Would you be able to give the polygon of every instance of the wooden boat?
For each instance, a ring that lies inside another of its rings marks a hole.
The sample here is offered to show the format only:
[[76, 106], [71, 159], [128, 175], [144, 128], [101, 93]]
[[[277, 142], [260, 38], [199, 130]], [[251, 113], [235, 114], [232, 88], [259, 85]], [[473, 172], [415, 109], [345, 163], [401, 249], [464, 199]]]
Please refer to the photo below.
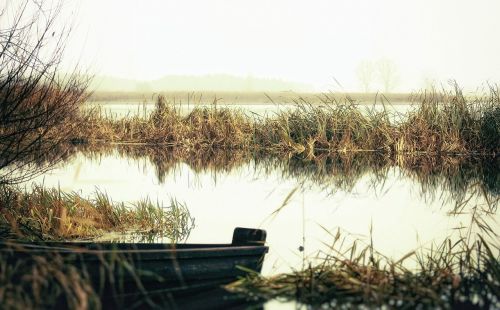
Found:
[[140, 296], [174, 296], [192, 296], [232, 281], [246, 274], [249, 270], [260, 272], [265, 254], [269, 251], [265, 244], [266, 234], [264, 230], [244, 228], [235, 228], [231, 244], [156, 244], [118, 243], [56, 242], [33, 243], [7, 242], [0, 243], [0, 250], [11, 259], [16, 260], [35, 256], [60, 257], [67, 263], [73, 264], [87, 273], [95, 286], [102, 295], [115, 300], [136, 299]]

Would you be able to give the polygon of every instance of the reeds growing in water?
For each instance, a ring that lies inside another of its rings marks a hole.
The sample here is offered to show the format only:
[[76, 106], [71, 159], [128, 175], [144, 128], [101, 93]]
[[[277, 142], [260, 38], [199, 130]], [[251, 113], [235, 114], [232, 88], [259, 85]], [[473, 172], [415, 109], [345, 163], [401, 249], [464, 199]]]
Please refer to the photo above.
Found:
[[189, 235], [194, 223], [186, 206], [175, 200], [171, 200], [169, 205], [164, 206], [159, 203], [154, 203], [147, 199], [128, 205], [121, 203], [114, 202], [104, 193], [97, 191], [93, 197], [85, 198], [75, 192], [65, 193], [58, 189], [48, 189], [38, 185], [33, 185], [30, 191], [8, 186], [0, 186], [0, 226], [2, 238], [10, 238], [32, 240], [64, 240], [88, 238], [95, 238], [109, 232], [124, 232], [165, 237], [175, 242], [183, 240]]
[[107, 142], [154, 144], [180, 148], [193, 153], [217, 149], [271, 152], [275, 154], [294, 153], [312, 159], [320, 153], [358, 151], [372, 151], [394, 154], [495, 154], [499, 152], [500, 118], [500, 99], [498, 87], [491, 86], [488, 94], [482, 97], [467, 98], [456, 84], [451, 91], [433, 92], [423, 92], [412, 97], [415, 109], [403, 117], [397, 117], [385, 107], [380, 111], [359, 105], [348, 97], [343, 101], [330, 94], [323, 95], [321, 104], [311, 104], [301, 97], [295, 100], [295, 108], [280, 111], [274, 116], [259, 117], [249, 116], [240, 110], [217, 106], [215, 102], [211, 107], [196, 107], [186, 115], [182, 115], [179, 107], [166, 101], [164, 97], [158, 96], [155, 110], [147, 117], [132, 116], [121, 119], [106, 117], [95, 111], [89, 113], [76, 133], [76, 137], [85, 137], [85, 141], [90, 143]]
[[[456, 241], [447, 240], [440, 245], [428, 251], [420, 253], [415, 251], [408, 254], [396, 261], [392, 261], [375, 252], [372, 245], [359, 250], [354, 242], [350, 248], [343, 251], [334, 251], [335, 243], [341, 243], [340, 235], [336, 234], [332, 253], [322, 258], [319, 264], [289, 273], [266, 277], [254, 273], [227, 286], [230, 291], [242, 294], [258, 300], [278, 299], [284, 301], [293, 301], [321, 308], [361, 308], [382, 307], [408, 309], [420, 308], [425, 309], [492, 309], [500, 307], [500, 258], [498, 254], [499, 249], [479, 238], [477, 242], [470, 244], [464, 239]], [[417, 268], [405, 267], [405, 261], [415, 260]]]

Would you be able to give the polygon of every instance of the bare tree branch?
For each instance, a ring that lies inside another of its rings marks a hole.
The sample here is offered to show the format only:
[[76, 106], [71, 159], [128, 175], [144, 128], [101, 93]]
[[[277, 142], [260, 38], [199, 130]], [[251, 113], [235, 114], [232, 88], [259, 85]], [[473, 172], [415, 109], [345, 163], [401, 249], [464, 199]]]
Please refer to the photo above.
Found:
[[[16, 12], [6, 25], [1, 24], [4, 29], [0, 29], [0, 183], [13, 183], [25, 180], [41, 172], [42, 168], [33, 169], [32, 164], [49, 151], [62, 148], [76, 121], [79, 107], [86, 98], [89, 78], [85, 78], [76, 70], [67, 76], [62, 76], [59, 69], [68, 37], [72, 27], [63, 26], [61, 30], [55, 28], [61, 13], [62, 2], [47, 8], [44, 1], [26, 0], [16, 7]], [[9, 7], [0, 8], [0, 15], [5, 22]], [[53, 159], [57, 163], [57, 155]]]

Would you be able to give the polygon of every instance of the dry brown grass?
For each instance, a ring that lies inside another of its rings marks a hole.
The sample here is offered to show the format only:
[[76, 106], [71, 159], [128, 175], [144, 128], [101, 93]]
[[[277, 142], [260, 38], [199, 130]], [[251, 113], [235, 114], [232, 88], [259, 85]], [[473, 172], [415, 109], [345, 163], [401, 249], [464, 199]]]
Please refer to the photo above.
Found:
[[311, 160], [322, 153], [359, 151], [380, 152], [390, 154], [497, 154], [500, 146], [497, 138], [500, 134], [500, 99], [497, 87], [490, 87], [490, 93], [480, 98], [466, 98], [457, 85], [451, 91], [424, 93], [414, 97], [416, 108], [399, 122], [393, 121], [393, 115], [385, 109], [381, 111], [369, 110], [357, 104], [349, 98], [342, 100], [327, 94], [322, 97], [322, 104], [312, 104], [302, 97], [295, 100], [295, 109], [283, 111], [272, 117], [257, 118], [249, 116], [239, 110], [218, 107], [215, 102], [212, 107], [196, 107], [186, 116], [181, 115], [179, 108], [159, 95], [154, 113], [145, 118], [135, 116], [119, 119], [105, 117], [96, 112], [86, 116], [87, 120], [79, 129], [78, 137], [84, 137], [88, 143], [109, 142], [153, 144], [180, 148], [192, 153], [223, 149], [227, 151], [268, 152], [280, 155], [289, 153], [300, 154]]
[[0, 256], [0, 300], [3, 309], [46, 309], [59, 307], [69, 309], [101, 309], [101, 304], [99, 296], [92, 286], [91, 281], [87, 275], [73, 265], [65, 263], [60, 256], [49, 257], [36, 255], [23, 259], [16, 258], [12, 253], [1, 251]]
[[[319, 264], [290, 273], [267, 277], [254, 273], [249, 276], [227, 286], [230, 291], [243, 294], [251, 298], [265, 300], [275, 299], [288, 301], [292, 300], [319, 308], [374, 308], [431, 309], [491, 309], [500, 307], [500, 261], [498, 255], [498, 248], [494, 248], [479, 237], [479, 241], [470, 246], [464, 239], [454, 242], [447, 240], [441, 245], [430, 251], [422, 253], [414, 252], [409, 253], [395, 262], [377, 254], [372, 245], [358, 251], [355, 243], [348, 250], [336, 251], [323, 258]], [[415, 259], [419, 266], [414, 270], [404, 266], [404, 262]], [[341, 237], [338, 233], [333, 246]]]
[[193, 220], [185, 206], [176, 201], [171, 201], [170, 205], [165, 207], [159, 204], [154, 204], [148, 199], [143, 200], [129, 206], [111, 201], [108, 196], [98, 191], [93, 198], [86, 199], [75, 193], [64, 193], [57, 189], [46, 189], [41, 186], [34, 185], [30, 191], [22, 191], [16, 188], [4, 186], [0, 187], [0, 223], [4, 231], [4, 237], [38, 240], [65, 240], [77, 238], [88, 238], [100, 236], [106, 232], [117, 231], [123, 231], [164, 236], [170, 238], [175, 242], [185, 239], [193, 226]]

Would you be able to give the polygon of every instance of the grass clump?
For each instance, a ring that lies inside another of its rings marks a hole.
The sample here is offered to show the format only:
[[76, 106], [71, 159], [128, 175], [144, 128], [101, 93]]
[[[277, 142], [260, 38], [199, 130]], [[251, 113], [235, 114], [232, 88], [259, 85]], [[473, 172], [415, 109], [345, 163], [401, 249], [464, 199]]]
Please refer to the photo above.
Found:
[[240, 111], [225, 109], [220, 109], [215, 106], [210, 108], [206, 107], [198, 107], [185, 116], [181, 115], [180, 109], [160, 95], [155, 104], [155, 110], [146, 118], [134, 116], [118, 119], [114, 119], [103, 115], [97, 110], [82, 113], [82, 117], [88, 120], [76, 135], [80, 137], [85, 137], [86, 141], [93, 143], [100, 142], [136, 143], [160, 145], [171, 147], [179, 147], [190, 151], [211, 150], [216, 148], [231, 149], [249, 148], [253, 130], [253, 122]]
[[195, 109], [186, 117], [185, 121], [188, 129], [185, 138], [185, 142], [187, 147], [195, 150], [204, 149], [210, 150], [217, 149], [236, 150], [241, 149], [250, 149], [253, 136], [253, 122], [244, 115], [242, 111], [214, 108], [203, 108], [199, 109]]
[[[500, 304], [500, 259], [497, 248], [492, 248], [481, 238], [471, 246], [464, 239], [454, 243], [448, 240], [438, 247], [424, 254], [412, 252], [395, 262], [391, 261], [376, 253], [371, 246], [360, 251], [356, 251], [356, 242], [347, 252], [340, 252], [327, 256], [316, 266], [309, 266], [296, 272], [269, 277], [265, 277], [255, 273], [230, 284], [226, 289], [254, 298], [266, 300], [272, 299], [287, 300], [294, 300], [304, 304], [327, 307], [350, 308], [383, 307], [412, 309], [417, 308], [430, 308], [453, 309], [458, 308], [485, 309], [498, 308]], [[405, 266], [404, 262], [411, 258], [415, 259], [418, 266], [415, 271]]]
[[482, 140], [481, 143], [487, 147], [488, 145], [491, 150], [496, 150], [500, 149], [500, 107], [496, 107], [492, 108], [484, 113], [481, 118], [480, 136]]
[[194, 223], [186, 206], [172, 200], [170, 206], [165, 207], [158, 203], [154, 204], [147, 199], [128, 206], [122, 203], [113, 202], [107, 195], [101, 192], [96, 192], [94, 197], [88, 199], [81, 197], [77, 192], [67, 193], [63, 192], [58, 189], [48, 189], [35, 184], [30, 191], [23, 191], [17, 188], [6, 186], [0, 188], [0, 225], [3, 229], [2, 236], [6, 237], [36, 240], [61, 240], [98, 237], [107, 232], [124, 231], [165, 236], [175, 241], [182, 240], [187, 237]]
[[[399, 150], [412, 152], [417, 151], [429, 153], [465, 153], [498, 151], [494, 145], [484, 143], [494, 137], [495, 132], [498, 128], [487, 131], [481, 129], [485, 123], [487, 116], [494, 112], [500, 105], [500, 100], [498, 96], [498, 88], [491, 87], [489, 96], [467, 99], [458, 85], [454, 85], [454, 89], [450, 91], [442, 91], [438, 96], [436, 91], [417, 94], [413, 99], [420, 104], [417, 110], [409, 114], [408, 120], [402, 124], [398, 145]], [[491, 128], [496, 126], [490, 122], [490, 123]]]
[[411, 98], [414, 109], [405, 115], [397, 115], [382, 106], [382, 110], [360, 106], [348, 97], [342, 101], [325, 93], [320, 105], [312, 105], [302, 98], [295, 100], [296, 109], [280, 112], [276, 117], [264, 120], [263, 124], [257, 125], [256, 133], [258, 145], [304, 154], [312, 160], [318, 152], [375, 151], [390, 154], [424, 153], [429, 155], [440, 154], [490, 154], [498, 153], [498, 135], [500, 131], [500, 124], [497, 110], [500, 110], [500, 99], [498, 95], [498, 87], [490, 87], [488, 96], [472, 98], [466, 98], [456, 83], [452, 90], [433, 91], [416, 94]]
[[385, 135], [385, 131], [390, 132], [393, 127], [388, 120], [383, 120], [387, 115], [375, 112], [363, 113], [355, 103], [349, 100], [339, 101], [326, 95], [321, 105], [311, 105], [301, 97], [295, 101], [296, 108], [289, 111], [283, 111], [274, 118], [266, 119], [256, 130], [256, 140], [258, 144], [274, 150], [303, 154], [312, 159], [319, 153], [328, 152], [363, 151], [386, 150], [390, 141]]

